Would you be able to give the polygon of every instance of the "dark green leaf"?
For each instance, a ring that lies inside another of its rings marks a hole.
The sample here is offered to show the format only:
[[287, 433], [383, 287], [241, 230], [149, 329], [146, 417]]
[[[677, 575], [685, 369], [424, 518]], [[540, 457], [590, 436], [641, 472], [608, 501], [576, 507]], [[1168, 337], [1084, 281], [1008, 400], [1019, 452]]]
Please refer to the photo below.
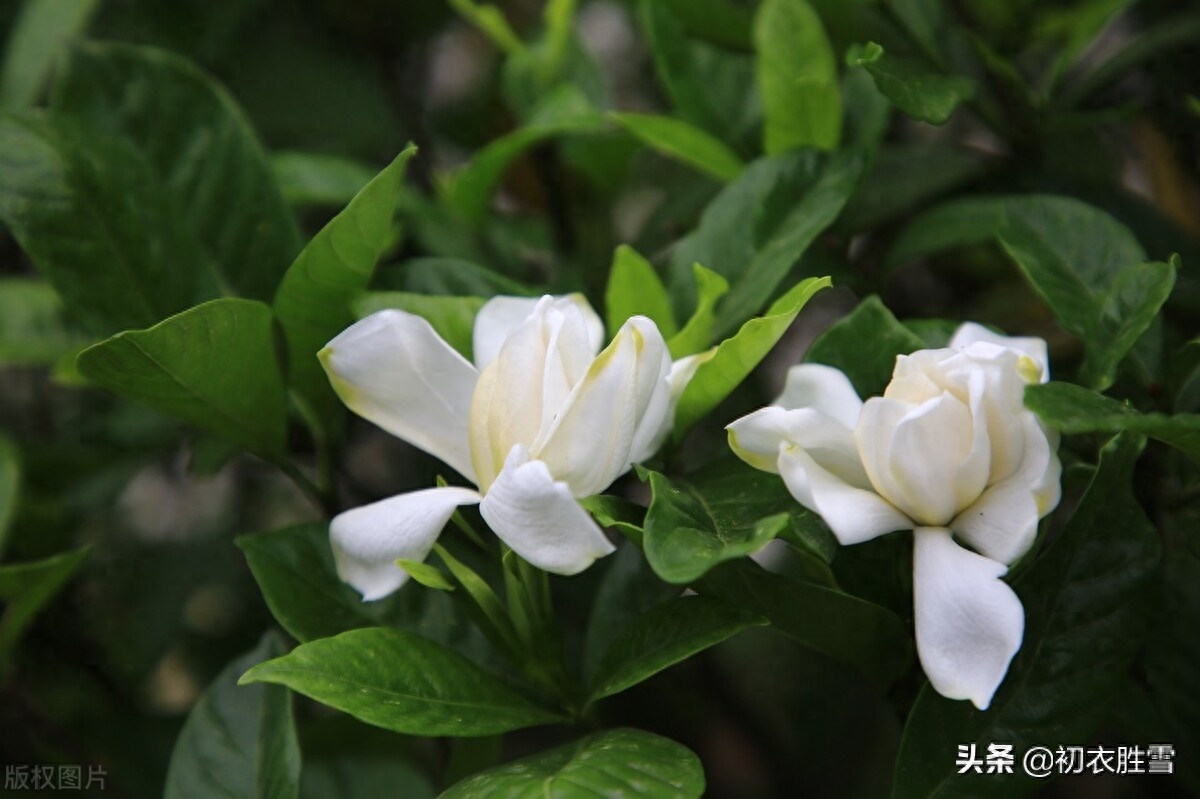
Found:
[[429, 778], [421, 769], [386, 755], [350, 755], [332, 759], [325, 759], [315, 762], [306, 759], [302, 773], [300, 799], [380, 799], [387, 796], [396, 799], [434, 799], [436, 793]]
[[879, 90], [893, 102], [898, 109], [913, 119], [935, 125], [943, 125], [950, 119], [959, 104], [972, 98], [975, 92], [975, 84], [970, 78], [953, 75], [944, 75], [925, 67], [914, 61], [889, 55], [877, 43], [871, 42], [864, 49], [858, 61], [873, 77]]
[[1181, 450], [1200, 464], [1200, 414], [1179, 414], [1170, 416], [1156, 413], [1143, 414], [1122, 403], [1076, 385], [1062, 382], [1052, 382], [1042, 385], [1033, 385], [1026, 388], [1025, 403], [1047, 424], [1065, 434], [1134, 432], [1162, 441]]
[[943, 145], [909, 144], [896, 144], [883, 146], [859, 188], [847, 204], [837, 228], [854, 231], [867, 230], [927, 206], [933, 199], [981, 176], [990, 166], [989, 158], [975, 151], [948, 147]]
[[707, 597], [681, 597], [656, 606], [642, 614], [614, 640], [598, 665], [591, 687], [590, 699], [594, 701], [619, 693], [647, 679], [661, 671], [729, 638], [747, 627], [768, 624], [767, 619], [753, 612]]
[[47, 283], [21, 278], [0, 279], [0, 365], [51, 365], [66, 354], [77, 351], [88, 342], [84, 336], [68, 328], [63, 316], [62, 304], [57, 294]]
[[144, 158], [130, 144], [65, 119], [48, 123], [42, 120], [0, 117], [0, 218], [45, 278], [54, 286], [69, 314], [95, 332], [106, 336], [124, 329], [148, 326], [187, 308], [200, 298], [216, 295], [216, 283], [193, 235], [186, 228], [167, 191]]
[[366, 164], [347, 158], [325, 154], [290, 151], [273, 154], [271, 161], [271, 166], [284, 198], [289, 204], [299, 207], [344, 207], [375, 177], [375, 171]]
[[435, 296], [405, 292], [371, 292], [362, 295], [352, 303], [353, 315], [362, 318], [383, 309], [399, 309], [425, 318], [442, 339], [470, 361], [473, 356], [473, 331], [475, 316], [486, 301], [483, 297]]
[[691, 279], [692, 264], [701, 263], [725, 277], [733, 288], [719, 306], [713, 335], [723, 337], [760, 311], [816, 237], [834, 222], [852, 191], [863, 167], [863, 158], [859, 153], [845, 152], [827, 156], [809, 152], [793, 153], [755, 161], [707, 207], [696, 230], [678, 243], [671, 261], [671, 286], [677, 313], [693, 307], [695, 295]]
[[670, 338], [676, 334], [677, 329], [667, 290], [651, 264], [632, 248], [622, 244], [616, 251], [610, 272], [605, 297], [605, 315], [609, 337], [614, 336], [627, 319], [635, 315], [643, 315], [655, 322], [664, 338]]
[[287, 398], [277, 359], [272, 311], [259, 301], [221, 298], [172, 317], [149, 329], [123, 332], [80, 353], [78, 370], [92, 383], [128, 398], [142, 402], [154, 409], [224, 437], [268, 459], [282, 461], [286, 456]]
[[242, 677], [241, 683], [266, 682], [279, 683], [370, 724], [406, 734], [430, 736], [472, 736], [496, 734], [525, 727], [560, 722], [562, 717], [529, 701], [507, 685], [459, 655], [419, 635], [394, 629], [368, 628], [302, 644], [286, 656], [255, 666]]
[[58, 555], [35, 562], [0, 566], [0, 599], [6, 606], [0, 620], [0, 664], [7, 664], [22, 634], [35, 617], [60, 591], [77, 572], [87, 557], [90, 550], [86, 548]]
[[54, 60], [65, 43], [85, 29], [98, 5], [98, 0], [25, 0], [20, 13], [9, 34], [3, 65], [0, 69], [0, 107], [12, 110], [33, 106], [43, 88]]
[[747, 9], [727, 0], [660, 0], [661, 4], [670, 10], [689, 34], [729, 48], [746, 50], [752, 46], [752, 15]]
[[15, 516], [17, 503], [20, 495], [21, 477], [21, 468], [20, 453], [14, 442], [0, 431], [0, 555], [2, 555], [7, 541], [10, 527]]
[[57, 111], [85, 118], [91, 125], [123, 136], [148, 160], [161, 184], [172, 197], [175, 212], [180, 214], [227, 283], [244, 296], [268, 301], [300, 245], [298, 231], [276, 183], [267, 158], [245, 116], [226, 90], [188, 61], [164, 50], [111, 43], [89, 43], [74, 47], [55, 83], [51, 106]]
[[349, 205], [323, 228], [303, 250], [284, 276], [274, 300], [274, 308], [286, 336], [288, 347], [289, 383], [324, 417], [338, 405], [317, 358], [318, 351], [333, 337], [353, 321], [350, 302], [366, 289], [378, 260], [391, 240], [392, 221], [396, 208], [397, 195], [407, 162], [415, 154], [415, 148], [409, 147], [355, 196]]
[[722, 142], [700, 129], [684, 121], [664, 116], [628, 113], [614, 113], [610, 116], [631, 134], [658, 152], [688, 165], [723, 182], [734, 180], [744, 167], [742, 160]]
[[295, 729], [290, 691], [275, 685], [238, 686], [238, 678], [251, 666], [282, 654], [286, 650], [278, 635], [268, 633], [254, 650], [232, 661], [220, 674], [192, 709], [175, 744], [164, 791], [164, 799], [297, 799], [301, 767], [301, 756]]
[[1132, 472], [1143, 443], [1135, 436], [1122, 436], [1104, 448], [1099, 468], [1073, 517], [1061, 534], [1013, 584], [1027, 611], [1024, 641], [988, 711], [980, 712], [966, 702], [947, 700], [925, 685], [908, 719], [897, 764], [894, 799], [930, 799], [934, 797], [1008, 797], [1029, 792], [1037, 782], [1017, 768], [1013, 774], [958, 774], [954, 757], [958, 745], [974, 743], [985, 754], [989, 743], [1010, 742], [1018, 755], [1034, 745], [1053, 746], [1059, 742], [1088, 741], [1103, 720], [1109, 703], [1119, 701], [1118, 690], [1137, 651], [1151, 611], [1150, 579], [1159, 558], [1158, 536], [1132, 494]]
[[414, 258], [404, 263], [404, 287], [406, 291], [430, 295], [479, 296], [483, 297], [501, 294], [520, 296], [530, 296], [535, 293], [527, 286], [472, 262], [456, 258], [439, 258]]
[[471, 799], [485, 796], [491, 799], [582, 799], [599, 796], [633, 799], [697, 799], [703, 794], [705, 783], [702, 767], [695, 755], [678, 743], [640, 730], [616, 729], [595, 734], [566, 745], [515, 761], [464, 780], [443, 793], [438, 799]]
[[763, 100], [765, 123], [765, 153], [772, 155], [799, 148], [814, 147], [832, 151], [837, 146], [841, 137], [842, 107], [836, 59], [819, 17], [806, 0], [764, 0], [757, 12], [754, 25], [754, 38], [757, 55], [757, 80]]
[[862, 398], [880, 395], [891, 379], [897, 355], [908, 354], [925, 347], [925, 343], [895, 318], [878, 297], [874, 295], [863, 300], [853, 312], [831, 326], [815, 341], [806, 354], [806, 361], [832, 366], [844, 372]]

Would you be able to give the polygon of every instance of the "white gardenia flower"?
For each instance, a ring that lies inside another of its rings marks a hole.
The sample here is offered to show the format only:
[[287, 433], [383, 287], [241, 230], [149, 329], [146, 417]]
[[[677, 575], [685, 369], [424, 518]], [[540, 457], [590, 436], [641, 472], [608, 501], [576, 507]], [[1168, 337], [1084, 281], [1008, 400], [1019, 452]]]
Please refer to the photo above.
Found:
[[696, 367], [688, 358], [673, 364], [659, 330], [651, 320], [638, 316], [629, 319], [603, 351], [601, 321], [581, 295], [540, 298], [497, 297], [482, 306], [473, 331], [474, 365], [461, 356], [422, 317], [396, 310], [380, 311], [350, 326], [318, 354], [339, 397], [352, 411], [450, 465], [479, 489], [440, 487], [407, 493], [339, 514], [331, 523], [331, 541], [339, 576], [372, 601], [399, 589], [409, 575], [394, 564], [397, 559], [424, 560], [456, 507], [476, 503], [489, 526], [516, 553], [537, 567], [560, 574], [576, 574], [615, 548], [576, 500], [599, 493], [633, 464], [653, 454], [671, 427], [675, 401]]
[[1033, 545], [1039, 520], [1056, 507], [1060, 497], [1057, 440], [1022, 403], [1026, 384], [1049, 380], [1045, 341], [1033, 338], [1007, 338], [970, 322], [959, 327], [948, 348], [923, 350], [898, 358], [892, 380], [882, 396], [862, 401], [843, 372], [827, 366], [806, 364], [793, 367], [778, 401], [728, 425], [731, 447], [751, 466], [780, 474], [794, 497], [807, 508], [820, 514], [843, 545], [859, 543], [896, 530], [914, 529], [914, 595], [917, 648], [924, 671], [939, 694], [987, 708], [1022, 641], [1024, 611], [1014, 591], [999, 578]]

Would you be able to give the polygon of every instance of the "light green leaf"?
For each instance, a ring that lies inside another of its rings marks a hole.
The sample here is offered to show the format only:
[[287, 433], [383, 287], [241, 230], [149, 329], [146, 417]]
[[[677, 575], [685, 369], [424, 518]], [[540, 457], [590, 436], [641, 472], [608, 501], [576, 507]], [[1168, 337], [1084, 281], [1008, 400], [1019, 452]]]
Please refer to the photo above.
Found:
[[522, 51], [524, 46], [519, 37], [513, 30], [501, 10], [494, 5], [476, 3], [471, 0], [448, 0], [450, 6], [464, 18], [486, 35], [503, 51], [510, 54]]
[[608, 281], [605, 297], [606, 323], [610, 337], [614, 336], [627, 319], [635, 315], [643, 315], [654, 321], [664, 338], [670, 338], [676, 334], [677, 329], [667, 290], [652, 265], [634, 249], [626, 245], [621, 245], [616, 250]]
[[112, 43], [86, 43], [73, 48], [52, 89], [52, 108], [57, 112], [82, 117], [92, 126], [122, 136], [144, 156], [173, 201], [172, 209], [183, 219], [228, 285], [250, 299], [270, 300], [282, 275], [301, 246], [295, 221], [281, 195], [263, 148], [241, 109], [225, 89], [190, 62], [165, 50]]
[[54, 61], [64, 44], [73, 37], [83, 32], [98, 6], [98, 0], [26, 0], [9, 34], [3, 65], [0, 69], [0, 106], [9, 111], [33, 106], [44, 85]]
[[14, 442], [4, 433], [0, 431], [0, 555], [2, 555], [8, 538], [10, 528], [15, 517], [21, 486], [21, 463], [19, 450]]
[[764, 316], [748, 320], [734, 336], [720, 343], [711, 356], [701, 363], [681, 395], [676, 410], [673, 436], [677, 440], [681, 439], [688, 429], [714, 408], [735, 389], [768, 353], [791, 325], [802, 308], [817, 291], [831, 285], [830, 278], [806, 278], [772, 305]]
[[124, 329], [149, 326], [216, 293], [216, 282], [193, 235], [186, 229], [167, 191], [143, 156], [127, 143], [67, 119], [55, 119], [53, 124], [41, 119], [0, 117], [0, 219], [41, 273], [55, 288], [69, 316], [95, 332], [106, 336]]
[[301, 767], [301, 756], [295, 728], [290, 691], [275, 685], [238, 686], [238, 678], [251, 666], [284, 653], [285, 647], [278, 635], [267, 633], [254, 650], [234, 660], [222, 671], [193, 708], [179, 735], [171, 758], [163, 799], [297, 799]]
[[269, 307], [254, 300], [224, 299], [211, 301], [169, 318], [149, 329], [126, 331], [81, 352], [77, 362], [79, 370], [91, 383], [223, 437], [269, 460], [280, 462], [286, 459], [287, 399], [276, 351], [273, 319]]
[[1179, 449], [1200, 464], [1200, 414], [1185, 414], [1167, 415], [1155, 413], [1141, 414], [1131, 407], [1082, 387], [1062, 382], [1052, 382], [1042, 385], [1033, 385], [1026, 388], [1025, 403], [1047, 424], [1065, 434], [1132, 432], [1154, 438]]
[[896, 319], [877, 296], [872, 295], [861, 302], [852, 313], [832, 325], [815, 340], [805, 356], [806, 361], [832, 366], [844, 372], [863, 399], [881, 394], [891, 379], [897, 356], [925, 348], [924, 342]]
[[354, 320], [349, 303], [360, 293], [365, 291], [380, 257], [390, 241], [397, 196], [407, 163], [416, 150], [410, 146], [356, 195], [349, 205], [324, 227], [303, 250], [284, 276], [274, 299], [274, 308], [287, 339], [289, 382], [323, 419], [339, 407], [317, 358], [317, 353], [332, 338]]
[[285, 200], [294, 207], [344, 207], [375, 177], [375, 171], [367, 164], [348, 158], [318, 153], [289, 151], [272, 154], [271, 167]]
[[668, 340], [668, 347], [673, 358], [677, 359], [700, 352], [708, 348], [712, 338], [712, 330], [715, 320], [715, 308], [717, 301], [727, 294], [730, 287], [725, 278], [699, 264], [693, 264], [692, 269], [697, 291], [697, 300], [695, 309], [683, 328]]
[[6, 604], [0, 620], [0, 664], [9, 665], [14, 650], [21, 636], [36, 616], [62, 589], [78, 571], [89, 554], [90, 548], [86, 547], [78, 550], [57, 555], [35, 562], [0, 566], [0, 600]]
[[843, 152], [828, 156], [808, 151], [761, 159], [749, 165], [737, 180], [729, 185], [708, 205], [695, 231], [677, 243], [671, 262], [671, 288], [679, 315], [694, 307], [695, 289], [691, 282], [693, 264], [701, 263], [725, 277], [733, 288], [719, 306], [713, 335], [725, 337], [752, 316], [759, 313], [815, 238], [834, 222], [854, 188], [865, 162], [858, 152]]
[[15, 365], [51, 365], [66, 354], [77, 351], [89, 341], [85, 336], [69, 328], [63, 317], [62, 304], [57, 294], [47, 283], [23, 278], [2, 278], [0, 282], [0, 366]]
[[723, 182], [734, 180], [745, 166], [740, 157], [722, 142], [700, 129], [684, 121], [664, 116], [628, 113], [613, 113], [609, 115], [628, 132], [658, 152], [688, 165]]
[[661, 671], [723, 641], [748, 627], [768, 624], [767, 619], [755, 613], [707, 597], [680, 597], [656, 606], [642, 614], [614, 640], [600, 662], [591, 685], [590, 700], [595, 701], [621, 692], [651, 677]]
[[966, 702], [946, 699], [925, 685], [910, 713], [900, 747], [893, 799], [926, 799], [961, 796], [998, 799], [1028, 793], [1037, 782], [1017, 768], [1014, 774], [959, 774], [953, 756], [958, 745], [973, 744], [985, 755], [991, 742], [1013, 743], [1014, 753], [1054, 741], [1087, 741], [1097, 730], [1112, 703], [1124, 700], [1120, 690], [1154, 612], [1152, 582], [1159, 556], [1159, 537], [1132, 494], [1132, 473], [1143, 442], [1135, 436], [1123, 436], [1106, 445], [1093, 480], [1068, 526], [1013, 584], [1025, 608], [1026, 622], [1023, 642], [987, 712], [980, 712]]
[[959, 104], [973, 97], [976, 89], [974, 81], [966, 77], [955, 75], [945, 75], [925, 67], [914, 61], [886, 54], [881, 46], [874, 42], [869, 42], [857, 60], [872, 75], [879, 90], [901, 111], [913, 119], [935, 125], [943, 125], [950, 119]]
[[399, 309], [422, 317], [428, 321], [440, 337], [468, 360], [473, 360], [473, 327], [476, 314], [486, 301], [483, 297], [459, 296], [437, 296], [405, 292], [370, 292], [362, 295], [352, 303], [353, 314], [360, 319], [383, 309]]
[[694, 754], [678, 743], [641, 730], [617, 729], [595, 734], [566, 745], [517, 760], [466, 779], [443, 793], [438, 799], [471, 799], [485, 796], [489, 799], [582, 799], [599, 796], [627, 799], [697, 799], [704, 793], [705, 781], [701, 764]]
[[832, 47], [818, 16], [806, 0], [764, 0], [755, 17], [754, 38], [757, 55], [757, 80], [763, 99], [765, 122], [765, 150], [768, 156], [808, 146], [832, 151], [837, 146], [841, 137], [842, 108], [836, 61]]
[[405, 559], [396, 559], [396, 565], [408, 573], [414, 581], [427, 588], [449, 592], [456, 589], [455, 585], [444, 572], [435, 566], [423, 562]]
[[473, 736], [497, 734], [515, 729], [563, 721], [559, 715], [532, 703], [509, 686], [456, 653], [418, 635], [395, 629], [369, 628], [302, 644], [289, 654], [249, 669], [239, 683], [269, 682], [281, 684], [375, 726], [407, 734], [429, 736]]

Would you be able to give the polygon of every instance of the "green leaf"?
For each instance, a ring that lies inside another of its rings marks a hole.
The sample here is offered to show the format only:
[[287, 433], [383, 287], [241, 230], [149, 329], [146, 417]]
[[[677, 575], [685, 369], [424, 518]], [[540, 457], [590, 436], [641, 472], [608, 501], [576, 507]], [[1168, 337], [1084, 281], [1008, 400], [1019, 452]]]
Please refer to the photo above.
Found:
[[889, 610], [831, 588], [808, 582], [801, 582], [770, 573], [750, 560], [723, 563], [691, 586], [700, 594], [719, 598], [767, 617], [774, 628], [811, 649], [857, 669], [885, 689], [906, 671], [912, 656], [911, 633], [903, 621]]
[[1075, 514], [1062, 533], [1013, 584], [1026, 610], [1024, 641], [987, 712], [979, 712], [967, 702], [948, 700], [925, 685], [917, 699], [905, 729], [897, 763], [894, 799], [926, 799], [955, 796], [1007, 797], [1031, 791], [1036, 781], [1017, 768], [1014, 774], [958, 774], [953, 757], [958, 745], [974, 743], [983, 754], [991, 742], [1013, 743], [1016, 754], [1036, 745], [1053, 746], [1058, 742], [1088, 741], [1105, 718], [1109, 705], [1122, 700], [1119, 691], [1153, 612], [1151, 581], [1160, 554], [1157, 534], [1132, 494], [1132, 474], [1143, 443], [1136, 436], [1121, 436], [1104, 448], [1098, 469]]
[[457, 587], [442, 570], [433, 565], [417, 561], [405, 559], [398, 559], [395, 564], [408, 573], [411, 578], [424, 587], [436, 590], [447, 591], [454, 591]]
[[715, 308], [717, 301], [727, 294], [730, 287], [725, 278], [699, 264], [693, 264], [692, 269], [697, 291], [697, 300], [695, 309], [683, 328], [668, 340], [668, 347], [673, 358], [677, 359], [703, 351], [708, 347], [712, 339], [712, 330], [715, 319]]
[[687, 32], [692, 35], [731, 49], [747, 50], [751, 48], [753, 20], [751, 11], [726, 0], [659, 0], [662, 6], [668, 8]]
[[691, 281], [693, 264], [703, 264], [725, 277], [733, 288], [720, 304], [713, 334], [724, 337], [762, 309], [791, 270], [818, 235], [833, 223], [853, 190], [863, 166], [863, 157], [858, 152], [844, 152], [826, 156], [808, 151], [761, 159], [749, 165], [738, 179], [725, 188], [706, 209], [695, 231], [679, 242], [671, 260], [671, 285], [677, 312], [694, 306], [695, 291]]
[[842, 107], [836, 60], [830, 43], [818, 15], [805, 0], [764, 0], [755, 16], [754, 39], [757, 55], [757, 81], [762, 95], [765, 120], [765, 150], [768, 156], [808, 146], [832, 151], [837, 146], [841, 137]]
[[728, 126], [716, 109], [714, 101], [698, 78], [699, 72], [694, 55], [679, 20], [667, 3], [656, 0], [638, 0], [638, 16], [654, 57], [656, 72], [670, 99], [672, 107], [680, 118], [710, 133], [726, 138]]
[[271, 157], [271, 167], [285, 201], [295, 207], [344, 207], [375, 177], [375, 171], [368, 165], [352, 159], [325, 154], [293, 151], [275, 153]]
[[0, 366], [17, 365], [51, 365], [66, 354], [76, 351], [89, 342], [84, 336], [70, 329], [63, 317], [62, 304], [57, 294], [47, 283], [23, 278], [2, 278], [0, 282]]
[[348, 754], [342, 757], [323, 759], [314, 762], [308, 759], [306, 750], [306, 760], [302, 774], [300, 799], [379, 799], [384, 796], [399, 799], [433, 799], [436, 795], [429, 776], [421, 769], [387, 753], [375, 754]]
[[805, 279], [772, 305], [764, 316], [748, 320], [735, 335], [719, 344], [713, 353], [702, 361], [681, 395], [676, 409], [673, 435], [676, 440], [681, 439], [688, 429], [712, 410], [739, 385], [769, 352], [788, 329], [806, 303], [818, 291], [831, 285], [829, 277]]
[[300, 246], [298, 228], [280, 192], [266, 156], [247, 118], [227, 91], [190, 62], [164, 50], [111, 43], [86, 43], [73, 48], [52, 89], [52, 107], [55, 111], [85, 118], [90, 125], [121, 135], [145, 157], [173, 201], [172, 209], [181, 215], [226, 282], [244, 296], [268, 301]]
[[446, 790], [438, 799], [467, 799], [484, 796], [494, 799], [580, 799], [599, 796], [651, 799], [697, 799], [704, 793], [705, 781], [701, 764], [694, 754], [678, 743], [640, 730], [616, 729], [595, 734], [566, 745], [517, 760], [471, 777]]
[[15, 443], [1, 431], [0, 433], [0, 555], [2, 555], [6, 545], [10, 528], [15, 517], [22, 482], [20, 453]]
[[98, 0], [26, 0], [9, 34], [3, 65], [0, 69], [0, 107], [11, 110], [34, 106], [43, 87], [54, 61], [65, 43], [85, 30], [98, 5]]
[[866, 45], [857, 61], [871, 74], [879, 90], [901, 111], [913, 119], [935, 125], [943, 125], [950, 119], [959, 104], [972, 98], [976, 89], [974, 81], [964, 76], [945, 75], [925, 67], [917, 62], [887, 54], [881, 46], [872, 41]]
[[734, 180], [745, 166], [740, 157], [722, 142], [700, 129], [684, 121], [664, 116], [628, 113], [611, 113], [611, 117], [629, 133], [660, 153], [690, 166], [722, 182]]
[[432, 295], [473, 296], [489, 297], [499, 293], [517, 296], [533, 296], [537, 293], [523, 284], [470, 261], [454, 258], [433, 257], [412, 259], [404, 262], [404, 290], [411, 292]]
[[487, 300], [481, 297], [459, 296], [436, 296], [405, 292], [371, 292], [362, 295], [351, 304], [354, 315], [360, 319], [383, 309], [398, 309], [421, 316], [429, 322], [438, 335], [469, 361], [473, 359], [473, 332], [475, 316]]
[[79, 371], [92, 383], [181, 420], [222, 436], [271, 461], [282, 462], [286, 459], [287, 399], [276, 352], [274, 323], [270, 309], [259, 301], [221, 298], [193, 308], [145, 330], [126, 331], [83, 351], [77, 360]]
[[991, 159], [976, 151], [942, 145], [916, 144], [888, 144], [881, 149], [856, 192], [848, 203], [837, 226], [839, 230], [860, 231], [869, 230], [889, 221], [911, 214], [913, 209], [926, 207], [939, 196], [981, 177], [991, 166]]
[[677, 329], [668, 293], [653, 266], [634, 249], [626, 245], [621, 245], [616, 249], [608, 281], [605, 297], [606, 322], [609, 336], [614, 336], [627, 319], [635, 315], [644, 315], [654, 321], [664, 338], [669, 339], [676, 334]]
[[523, 50], [524, 46], [520, 39], [510, 26], [501, 10], [490, 4], [479, 4], [469, 0], [448, 0], [450, 6], [466, 20], [475, 26], [503, 51], [510, 54]]
[[767, 619], [753, 612], [707, 597], [681, 597], [659, 605], [642, 614], [614, 640], [600, 662], [591, 686], [590, 701], [595, 701], [621, 692], [651, 677], [661, 671], [723, 641], [748, 627], [768, 624]]
[[0, 566], [0, 600], [6, 604], [0, 620], [0, 664], [8, 664], [20, 637], [39, 612], [55, 597], [77, 572], [89, 554], [90, 548], [86, 547], [78, 550], [57, 555], [35, 562]]
[[832, 325], [816, 339], [806, 354], [805, 361], [833, 366], [844, 372], [862, 398], [880, 395], [891, 379], [897, 356], [925, 348], [924, 342], [896, 319], [877, 296], [873, 295], [861, 301], [852, 313]]
[[124, 329], [149, 326], [216, 292], [216, 283], [193, 235], [186, 229], [168, 194], [144, 157], [128, 143], [62, 118], [52, 121], [0, 116], [0, 218], [40, 272], [54, 286], [69, 315], [95, 332], [106, 336]]
[[525, 727], [562, 721], [560, 716], [531, 702], [504, 683], [456, 653], [418, 635], [395, 629], [369, 628], [302, 644], [286, 656], [253, 667], [241, 679], [240, 684], [263, 682], [279, 683], [372, 725], [407, 734], [429, 736], [468, 736], [491, 735]]
[[295, 728], [290, 691], [282, 687], [270, 685], [238, 686], [238, 679], [249, 667], [284, 653], [285, 648], [279, 636], [268, 632], [253, 650], [232, 661], [218, 676], [192, 709], [177, 739], [171, 759], [163, 799], [297, 799], [301, 767], [301, 756]]
[[1155, 413], [1142, 414], [1127, 405], [1079, 386], [1056, 381], [1041, 385], [1026, 386], [1025, 403], [1047, 424], [1065, 434], [1133, 432], [1156, 439], [1181, 450], [1200, 464], [1200, 414], [1185, 414], [1167, 415]]
[[328, 341], [353, 321], [350, 303], [360, 293], [365, 291], [380, 257], [390, 242], [397, 196], [407, 163], [416, 151], [410, 145], [355, 196], [353, 200], [310, 241], [284, 275], [274, 299], [274, 308], [287, 339], [289, 383], [309, 402], [316, 413], [325, 417], [339, 407], [316, 355]]

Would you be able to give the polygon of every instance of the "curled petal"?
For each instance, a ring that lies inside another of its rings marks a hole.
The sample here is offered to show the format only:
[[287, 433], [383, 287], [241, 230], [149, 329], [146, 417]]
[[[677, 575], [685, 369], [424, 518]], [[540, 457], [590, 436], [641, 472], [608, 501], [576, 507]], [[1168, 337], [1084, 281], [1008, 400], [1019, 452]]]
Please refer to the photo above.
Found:
[[388, 596], [408, 579], [408, 574], [394, 564], [397, 559], [421, 561], [427, 556], [443, 527], [458, 506], [478, 503], [482, 497], [476, 492], [465, 488], [443, 487], [407, 493], [344, 512], [333, 518], [330, 527], [330, 538], [339, 577], [363, 594], [364, 602]]
[[1001, 564], [957, 546], [947, 529], [922, 527], [914, 530], [914, 598], [917, 648], [922, 666], [935, 690], [950, 699], [968, 699], [982, 711], [988, 707], [1022, 641], [1024, 629], [1024, 611], [1019, 599], [1010, 587], [1000, 579], [1008, 570]]
[[555, 480], [544, 462], [529, 459], [529, 453], [520, 445], [515, 445], [510, 453], [502, 470], [481, 503], [480, 509], [482, 516], [495, 533], [522, 558], [543, 570], [559, 574], [572, 575], [583, 571], [597, 558], [610, 554], [615, 549], [589, 515], [575, 500], [566, 484]]
[[[482, 306], [476, 316], [473, 329], [473, 352], [477, 368], [482, 370], [496, 358], [506, 338], [535, 311], [541, 299], [530, 297], [496, 296]], [[598, 352], [603, 341], [604, 331], [603, 323], [581, 293], [549, 298], [552, 306], [560, 311], [570, 306], [576, 309], [585, 325], [590, 349], [589, 356]]]
[[779, 473], [779, 454], [781, 444], [800, 448], [821, 467], [856, 488], [870, 489], [871, 485], [863, 468], [851, 430], [819, 410], [806, 408], [790, 410], [775, 406], [769, 406], [743, 417], [728, 425], [730, 446], [739, 457], [750, 465], [765, 471]]
[[836, 368], [818, 364], [801, 364], [791, 368], [787, 375], [784, 390], [774, 404], [787, 409], [813, 408], [836, 420], [847, 428], [854, 428], [863, 403], [845, 374]]
[[880, 496], [872, 491], [851, 485], [820, 466], [802, 448], [783, 444], [780, 449], [778, 460], [779, 471], [793, 497], [807, 508], [821, 515], [841, 544], [849, 545], [869, 540], [889, 532], [913, 528], [913, 522]]
[[630, 463], [639, 463], [654, 455], [662, 445], [673, 427], [676, 407], [681, 396], [700, 365], [712, 355], [711, 351], [688, 356], [677, 361], [669, 362], [669, 355], [663, 352], [669, 363], [669, 370], [664, 380], [659, 382], [644, 414], [638, 424], [631, 447]]
[[477, 379], [477, 370], [438, 335], [424, 318], [401, 311], [384, 309], [359, 321], [331, 340], [318, 356], [336, 393], [351, 410], [389, 432], [447, 463], [468, 479], [475, 481], [469, 446], [468, 426], [471, 398]]
[[1036, 337], [1010, 337], [995, 333], [983, 326], [973, 322], [965, 322], [957, 329], [950, 342], [949, 346], [956, 349], [964, 349], [976, 342], [985, 342], [998, 345], [1019, 351], [1032, 360], [1032, 366], [1029, 370], [1034, 382], [1046, 383], [1050, 378], [1049, 371], [1048, 349], [1046, 341]]

